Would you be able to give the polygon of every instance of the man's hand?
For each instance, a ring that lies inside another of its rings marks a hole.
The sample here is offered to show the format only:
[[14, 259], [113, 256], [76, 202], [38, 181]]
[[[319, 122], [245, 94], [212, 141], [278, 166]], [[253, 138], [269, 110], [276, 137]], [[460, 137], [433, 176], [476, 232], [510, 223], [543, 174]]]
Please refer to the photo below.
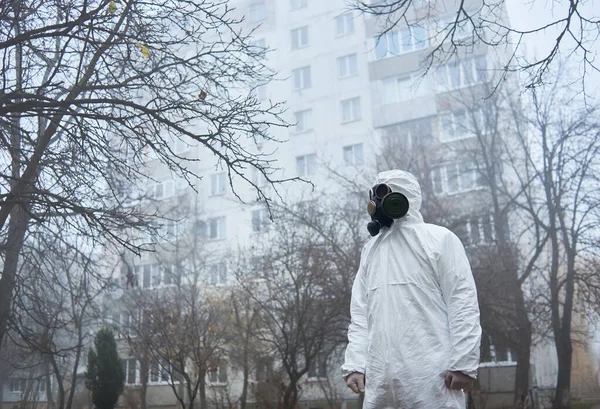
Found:
[[359, 372], [355, 372], [351, 374], [346, 378], [346, 384], [355, 394], [364, 393], [365, 387], [365, 375]]
[[445, 376], [445, 384], [449, 389], [467, 392], [471, 389], [474, 381], [474, 379], [468, 376], [461, 372], [448, 371]]

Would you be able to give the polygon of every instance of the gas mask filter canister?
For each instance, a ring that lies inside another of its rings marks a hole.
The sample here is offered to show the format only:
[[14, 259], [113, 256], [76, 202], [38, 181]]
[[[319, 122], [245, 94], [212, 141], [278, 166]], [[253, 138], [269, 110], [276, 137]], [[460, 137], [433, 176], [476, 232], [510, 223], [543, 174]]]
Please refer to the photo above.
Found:
[[393, 223], [395, 219], [399, 219], [403, 217], [408, 213], [409, 207], [409, 202], [405, 195], [399, 192], [393, 192], [391, 188], [386, 184], [382, 183], [374, 186], [369, 192], [369, 201], [367, 209], [372, 221], [368, 223], [367, 228], [371, 236], [376, 236], [380, 231], [382, 227], [390, 227]]

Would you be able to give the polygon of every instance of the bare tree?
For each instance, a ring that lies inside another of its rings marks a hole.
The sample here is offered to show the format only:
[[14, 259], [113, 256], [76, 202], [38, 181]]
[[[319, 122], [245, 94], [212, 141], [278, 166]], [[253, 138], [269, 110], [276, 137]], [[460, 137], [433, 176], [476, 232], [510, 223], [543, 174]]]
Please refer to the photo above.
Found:
[[99, 318], [98, 299], [110, 283], [110, 277], [103, 277], [99, 270], [104, 268], [89, 242], [76, 237], [65, 237], [60, 234], [50, 235], [46, 233], [37, 235], [36, 242], [25, 248], [15, 295], [13, 314], [8, 334], [11, 344], [29, 358], [12, 364], [21, 372], [38, 374], [33, 378], [44, 384], [40, 387], [51, 408], [68, 409], [72, 408], [78, 382], [79, 370], [90, 339], [93, 327]]
[[74, 230], [88, 235], [99, 241], [108, 240], [135, 250], [123, 229], [143, 227], [149, 215], [131, 203], [139, 194], [139, 188], [126, 195], [120, 187], [123, 182], [135, 186], [137, 180], [148, 180], [144, 165], [149, 155], [155, 156], [175, 173], [191, 183], [198, 176], [190, 165], [197, 157], [179, 152], [174, 145], [197, 145], [227, 170], [232, 188], [234, 180], [253, 186], [259, 196], [265, 197], [246, 171], [254, 168], [272, 183], [277, 183], [269, 169], [273, 158], [255, 148], [253, 141], [270, 140], [269, 127], [286, 125], [279, 116], [281, 109], [277, 104], [262, 104], [252, 96], [252, 84], [268, 82], [274, 75], [262, 65], [265, 49], [248, 45], [251, 31], [244, 32], [241, 21], [232, 16], [227, 0], [191, 2], [184, 0], [143, 1], [139, 0], [99, 0], [80, 3], [13, 0], [0, 5], [0, 48], [4, 62], [0, 95], [0, 143], [3, 148], [0, 205], [0, 223], [4, 260], [0, 285], [0, 342], [4, 337], [17, 275], [19, 259], [28, 228], [33, 221], [49, 229], [63, 220]]
[[135, 338], [131, 339], [134, 353], [142, 351], [148, 355], [137, 357], [145, 360], [151, 376], [160, 377], [169, 384], [177, 400], [182, 407], [191, 409], [199, 404], [201, 408], [207, 408], [206, 383], [207, 375], [217, 367], [224, 354], [225, 327], [228, 323], [228, 315], [222, 304], [218, 303], [206, 292], [202, 290], [200, 283], [192, 283], [178, 287], [167, 288], [159, 292], [139, 292], [134, 298], [130, 298], [130, 308], [137, 309], [138, 313], [133, 315]]
[[[270, 234], [265, 233], [264, 247], [257, 244], [250, 249], [252, 253], [241, 262], [237, 274], [238, 285], [249, 295], [258, 312], [259, 325], [254, 335], [258, 342], [264, 344], [268, 353], [279, 367], [279, 376], [274, 375], [270, 382], [280, 382], [277, 408], [295, 408], [301, 394], [303, 378], [335, 350], [347, 342], [345, 335], [349, 321], [350, 286], [357, 267], [361, 246], [354, 241], [352, 235], [359, 227], [356, 207], [349, 207], [345, 201], [340, 201], [339, 206], [332, 206], [326, 213], [322, 213], [308, 201], [294, 208], [281, 209], [276, 214]], [[343, 219], [341, 210], [351, 212], [355, 220]]]
[[[585, 87], [590, 73], [595, 74], [600, 68], [595, 60], [594, 40], [600, 32], [600, 20], [595, 16], [593, 6], [578, 2], [567, 2], [556, 7], [548, 20], [541, 22], [530, 28], [519, 29], [510, 24], [507, 14], [507, 3], [503, 0], [482, 0], [477, 2], [433, 0], [424, 1], [416, 0], [381, 0], [377, 1], [353, 0], [350, 3], [353, 8], [375, 18], [380, 25], [382, 34], [376, 41], [386, 41], [385, 36], [397, 30], [404, 29], [410, 30], [409, 36], [419, 43], [419, 48], [424, 48], [428, 45], [433, 46], [427, 52], [425, 68], [427, 72], [437, 63], [474, 50], [479, 46], [495, 48], [502, 57], [496, 84], [500, 85], [511, 73], [519, 71], [525, 72], [529, 77], [523, 86], [530, 88], [546, 84], [553, 79], [552, 71], [563, 55], [568, 55], [582, 67], [581, 73], [578, 79], [580, 91], [586, 96]], [[541, 56], [529, 57], [524, 53], [527, 41], [549, 31], [553, 33], [554, 43]], [[593, 91], [588, 96], [593, 97]]]
[[554, 408], [565, 408], [569, 407], [573, 345], [573, 314], [577, 307], [577, 298], [584, 301], [598, 296], [593, 281], [585, 280], [589, 277], [588, 260], [596, 258], [597, 227], [598, 223], [598, 159], [600, 126], [596, 108], [584, 107], [583, 102], [572, 100], [566, 105], [559, 77], [558, 85], [534, 92], [528, 101], [534, 109], [529, 115], [517, 112], [528, 126], [519, 133], [520, 147], [525, 154], [526, 165], [524, 174], [532, 181], [530, 188], [526, 190], [520, 205], [535, 223], [535, 229], [540, 229], [549, 237], [544, 256], [538, 266], [539, 292], [535, 294], [537, 300], [549, 313], [549, 322], [558, 358], [558, 374]]
[[[514, 393], [514, 407], [522, 407], [529, 388], [530, 358], [532, 339], [532, 327], [529, 315], [532, 311], [524, 293], [523, 285], [532, 272], [546, 242], [543, 234], [534, 235], [530, 244], [534, 249], [520, 252], [517, 240], [532, 226], [515, 217], [517, 202], [523, 191], [521, 184], [510, 183], [515, 170], [524, 164], [521, 156], [516, 156], [512, 148], [518, 143], [513, 136], [520, 124], [512, 114], [511, 107], [519, 107], [519, 102], [512, 99], [507, 89], [501, 89], [488, 98], [491, 92], [484, 84], [441, 96], [438, 103], [447, 109], [441, 116], [425, 118], [384, 129], [382, 137], [383, 149], [378, 163], [388, 167], [405, 169], [415, 173], [421, 182], [424, 196], [422, 210], [426, 221], [446, 226], [458, 234], [467, 247], [478, 289], [484, 338], [482, 345], [482, 359], [490, 359], [491, 347], [508, 347], [516, 353], [517, 363]], [[441, 145], [435, 132], [438, 121], [450, 142]]]

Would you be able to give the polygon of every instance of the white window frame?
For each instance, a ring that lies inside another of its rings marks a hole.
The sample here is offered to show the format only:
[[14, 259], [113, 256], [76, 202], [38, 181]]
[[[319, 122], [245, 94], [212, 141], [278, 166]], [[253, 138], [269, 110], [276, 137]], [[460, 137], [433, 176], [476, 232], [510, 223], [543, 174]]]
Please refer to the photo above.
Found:
[[[483, 136], [490, 132], [490, 128], [484, 110], [480, 108], [473, 111], [466, 109], [460, 109], [453, 111], [440, 113], [439, 117], [440, 141], [446, 143], [471, 138], [477, 136], [476, 130], [480, 132]], [[445, 122], [451, 124], [451, 131], [449, 134], [447, 127], [443, 126]]]
[[268, 210], [264, 207], [253, 210], [251, 215], [252, 219], [251, 218], [252, 226], [252, 231], [255, 233], [262, 233], [268, 231], [269, 227], [269, 222], [270, 222]]
[[[427, 26], [418, 25], [411, 25], [408, 27], [403, 28], [398, 31], [399, 35], [400, 54], [407, 54], [413, 52], [422, 50], [428, 47], [429, 43], [428, 44]], [[415, 36], [415, 30], [417, 29], [423, 30], [423, 37], [424, 38], [420, 39]], [[403, 41], [407, 38], [409, 42], [408, 44]]]
[[337, 58], [338, 79], [342, 79], [352, 77], [358, 75], [358, 58], [356, 53], [351, 53], [353, 54], [348, 54]]
[[267, 179], [263, 173], [259, 170], [257, 168], [253, 168], [252, 173], [252, 182], [258, 187], [262, 187], [266, 186], [268, 182]]
[[[469, 162], [461, 161], [463, 162], [455, 162], [433, 168], [430, 176], [433, 190], [436, 195], [452, 195], [464, 193], [476, 190], [484, 189], [485, 185], [481, 183], [480, 175], [476, 166]], [[454, 172], [457, 176], [457, 190], [450, 190], [449, 176], [449, 171]], [[468, 176], [473, 178], [471, 186], [464, 186], [468, 184], [465, 178]], [[437, 171], [441, 182], [441, 186], [435, 186], [439, 183], [435, 181]]]
[[341, 123], [348, 123], [362, 120], [361, 105], [361, 101], [360, 96], [346, 99], [340, 101], [341, 115], [342, 118]]
[[267, 48], [266, 43], [266, 39], [264, 38], [258, 38], [253, 40], [249, 43], [251, 47], [254, 47], [262, 49], [260, 50]]
[[305, 154], [307, 155], [296, 156], [296, 170], [299, 177], [302, 177], [314, 175], [316, 172], [316, 154]]
[[352, 12], [349, 12], [339, 15], [335, 18], [336, 33], [336, 37], [340, 37], [348, 35], [354, 33], [354, 17]]
[[308, 47], [309, 45], [309, 34], [308, 25], [303, 26], [290, 30], [291, 38], [291, 49], [296, 50]]
[[[169, 383], [169, 374], [167, 370], [164, 365], [164, 360], [154, 360], [150, 361], [148, 372], [148, 385], [165, 385]], [[157, 372], [153, 374], [153, 369], [152, 367], [155, 362], [157, 366]], [[153, 375], [157, 375], [157, 381], [152, 380]]]
[[294, 111], [295, 123], [296, 121], [295, 132], [298, 133], [307, 132], [313, 130], [312, 121], [312, 109], [307, 109], [295, 112]]
[[[125, 358], [121, 358], [126, 362], [125, 373], [125, 385], [129, 385], [133, 386], [140, 385], [141, 381], [140, 376], [140, 361], [136, 358], [129, 357]], [[129, 372], [131, 361], [135, 361], [136, 368], [135, 369], [134, 383], [130, 383], [129, 380]]]
[[[226, 238], [226, 220], [225, 216], [219, 216], [221, 217], [216, 217], [208, 219], [208, 238], [211, 240], [221, 240]], [[213, 236], [213, 223], [215, 223], [216, 235]]]
[[[487, 62], [485, 56], [478, 56], [465, 59], [461, 61], [457, 60], [450, 63], [439, 66], [436, 70], [436, 79], [438, 91], [448, 91], [460, 89], [480, 84], [485, 83], [486, 79], [486, 72]], [[453, 78], [458, 77], [458, 84], [453, 84]], [[479, 66], [484, 67], [479, 69]]]
[[173, 146], [173, 150], [175, 154], [180, 154], [190, 150], [190, 145], [180, 138], [176, 137], [174, 137]]
[[312, 87], [311, 70], [311, 66], [300, 67], [293, 70], [292, 71], [293, 90], [297, 91], [307, 89]]
[[267, 85], [265, 84], [257, 84], [252, 87], [251, 91], [251, 95], [258, 101], [263, 101], [267, 99]]
[[[468, 125], [468, 113], [465, 109], [458, 110], [439, 114], [440, 138], [441, 142], [452, 142], [469, 138], [474, 136], [474, 133], [470, 132]], [[444, 125], [445, 123], [449, 125], [451, 129]]]
[[[374, 36], [374, 60], [381, 60], [392, 57], [406, 54], [426, 49], [429, 45], [426, 26], [416, 25], [411, 25], [411, 26], [400, 29], [390, 31], [382, 35]], [[415, 30], [422, 29], [424, 35], [422, 39], [418, 39], [415, 35]], [[386, 51], [381, 55], [377, 55], [383, 48]], [[408, 39], [408, 43], [404, 41]]]
[[308, 5], [308, 0], [290, 0], [290, 10], [294, 11], [297, 10], [304, 8], [306, 8]]
[[223, 195], [227, 193], [227, 184], [228, 180], [226, 172], [219, 172], [211, 175], [211, 196], [219, 196]]
[[227, 284], [228, 280], [227, 275], [228, 277], [228, 269], [226, 261], [221, 261], [211, 265], [210, 270], [209, 284], [215, 286], [223, 286]]
[[[320, 359], [323, 357], [316, 357], [314, 360], [314, 366], [307, 373], [307, 381], [320, 381], [327, 380], [328, 378], [326, 359]], [[310, 376], [313, 375], [315, 376]]]
[[[342, 147], [343, 149], [344, 163], [349, 166], [362, 166], [364, 163], [364, 144], [362, 143], [355, 144]], [[349, 161], [345, 153], [349, 152], [350, 159]], [[357, 156], [357, 152], [360, 151], [360, 155]]]
[[[9, 380], [9, 392], [12, 393], [23, 393], [27, 388], [27, 380], [26, 378], [16, 377], [10, 377]], [[18, 386], [18, 388], [14, 388], [13, 386]]]
[[[207, 383], [211, 386], [225, 386], [229, 384], [229, 363], [225, 358], [221, 358], [217, 366], [216, 371], [210, 371], [207, 375]], [[223, 362], [225, 363], [225, 375], [227, 381], [223, 382], [219, 379], [221, 375], [222, 369], [221, 363]], [[215, 375], [216, 380], [211, 379]]]
[[439, 33], [440, 38], [438, 43], [442, 41], [452, 28], [452, 27], [456, 25], [456, 28], [454, 32], [454, 41], [459, 41], [467, 38], [472, 36], [474, 32], [474, 28], [472, 23], [466, 18], [459, 21], [457, 25], [455, 16], [454, 16], [440, 20], [437, 26], [440, 28]]
[[266, 20], [266, 5], [264, 1], [255, 1], [248, 5], [248, 22], [258, 22]]

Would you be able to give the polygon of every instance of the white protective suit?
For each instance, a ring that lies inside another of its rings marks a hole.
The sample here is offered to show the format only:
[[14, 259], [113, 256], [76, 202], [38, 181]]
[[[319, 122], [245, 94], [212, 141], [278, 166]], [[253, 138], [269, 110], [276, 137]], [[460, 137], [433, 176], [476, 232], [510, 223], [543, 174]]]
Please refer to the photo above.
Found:
[[428, 409], [465, 408], [464, 392], [450, 390], [445, 386], [444, 377], [447, 371], [458, 371], [475, 378], [479, 363], [481, 333], [476, 287], [464, 248], [457, 236], [444, 227], [424, 223], [420, 210], [421, 202], [421, 189], [414, 176], [406, 172], [395, 170], [379, 173], [376, 183], [387, 183], [393, 191], [404, 193], [410, 202], [409, 213], [371, 239], [362, 250], [360, 266], [353, 285], [351, 308], [351, 322], [348, 333], [349, 342], [342, 371], [345, 377], [354, 372], [364, 373], [366, 381], [364, 409]]

